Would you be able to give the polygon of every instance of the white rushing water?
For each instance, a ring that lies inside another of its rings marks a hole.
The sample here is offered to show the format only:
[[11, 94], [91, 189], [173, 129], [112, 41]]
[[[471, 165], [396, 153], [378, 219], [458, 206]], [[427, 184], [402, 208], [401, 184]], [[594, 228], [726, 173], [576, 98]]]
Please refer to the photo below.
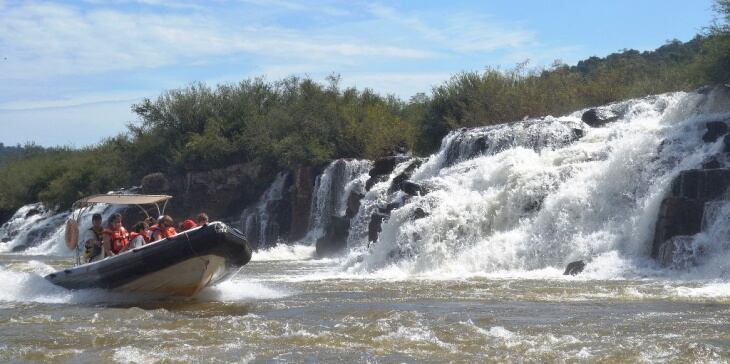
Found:
[[364, 193], [364, 185], [368, 176], [368, 172], [373, 164], [367, 160], [359, 160], [339, 159], [329, 164], [322, 174], [318, 176], [315, 183], [310, 212], [309, 225], [309, 231], [303, 242], [314, 242], [323, 235], [333, 216], [344, 216], [346, 212], [348, 195], [353, 191]]
[[[587, 276], [598, 278], [638, 276], [654, 269], [654, 262], [648, 258], [658, 207], [672, 180], [680, 171], [699, 167], [705, 158], [722, 151], [722, 137], [716, 143], [704, 143], [701, 138], [707, 121], [727, 119], [730, 106], [725, 93], [715, 92], [709, 95], [672, 93], [606, 106], [607, 110], [621, 110], [623, 116], [601, 128], [591, 128], [580, 121], [582, 111], [559, 118], [550, 117], [505, 125], [455, 131], [444, 138], [441, 150], [415, 171], [411, 179], [431, 191], [425, 195], [410, 197], [400, 192], [387, 194], [392, 178], [405, 168], [405, 162], [396, 167], [389, 180], [375, 185], [366, 195], [360, 212], [354, 220], [349, 245], [354, 248], [344, 265], [349, 273], [389, 271], [397, 275], [464, 277], [478, 275], [516, 275], [539, 278], [560, 274], [567, 263], [580, 259], [588, 261]], [[707, 231], [694, 238], [709, 250], [708, 262], [681, 274], [728, 278], [728, 268], [719, 262], [727, 262], [728, 220], [730, 210], [720, 212]], [[403, 206], [393, 210], [386, 220], [376, 243], [368, 244], [366, 233], [370, 215], [376, 206], [405, 199]], [[429, 215], [419, 219], [412, 218], [417, 207]], [[574, 142], [575, 129], [582, 129], [584, 135]]]
[[241, 224], [245, 235], [250, 242], [254, 243], [258, 247], [263, 247], [275, 244], [280, 238], [282, 230], [279, 221], [279, 216], [277, 216], [280, 204], [286, 199], [288, 184], [291, 179], [291, 175], [286, 172], [280, 172], [272, 183], [262, 195], [256, 205], [244, 211], [241, 218]]
[[[40, 202], [21, 207], [8, 222], [0, 226], [0, 238], [5, 238], [9, 240], [0, 244], [0, 253], [16, 251], [31, 255], [58, 255], [65, 256], [74, 254], [74, 252], [67, 249], [64, 241], [65, 223], [71, 216], [78, 216], [79, 210], [74, 210], [58, 211], [45, 208]], [[102, 220], [106, 221], [111, 215], [119, 210], [122, 206], [114, 206], [106, 204], [97, 204], [85, 210], [79, 222], [79, 231], [82, 233], [90, 228], [92, 215], [98, 213], [102, 215]]]

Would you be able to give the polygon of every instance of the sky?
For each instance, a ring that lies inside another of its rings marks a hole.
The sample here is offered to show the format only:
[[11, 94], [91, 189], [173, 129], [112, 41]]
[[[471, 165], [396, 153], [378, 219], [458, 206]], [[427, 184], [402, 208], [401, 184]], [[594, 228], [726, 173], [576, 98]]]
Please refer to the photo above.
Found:
[[368, 87], [382, 94], [394, 94], [406, 100], [418, 92], [427, 93], [460, 71], [477, 71], [489, 67], [510, 68], [529, 59], [528, 67], [545, 67], [558, 60], [571, 65], [590, 56], [602, 56], [625, 49], [652, 50], [673, 39], [688, 41], [713, 21], [712, 0], [579, 0], [385, 1], [212, 0], [208, 1], [160, 0], [11, 1], [0, 0], [0, 143], [11, 145], [33, 142], [45, 146], [85, 147], [127, 130], [126, 125], [137, 120], [130, 107], [144, 98], [155, 98], [166, 90], [184, 87], [199, 80], [213, 86], [261, 76], [272, 81], [293, 75], [307, 77], [323, 82], [328, 75], [340, 74], [342, 86]]

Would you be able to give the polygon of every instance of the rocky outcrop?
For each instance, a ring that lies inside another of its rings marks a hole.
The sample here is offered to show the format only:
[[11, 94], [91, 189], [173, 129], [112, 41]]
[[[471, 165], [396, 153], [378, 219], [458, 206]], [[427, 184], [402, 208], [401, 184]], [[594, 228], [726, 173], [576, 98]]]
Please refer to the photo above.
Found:
[[654, 238], [652, 243], [651, 256], [657, 260], [661, 265], [677, 267], [691, 263], [686, 257], [688, 251], [692, 251], [691, 238], [687, 238], [702, 231], [703, 218], [707, 211], [707, 206], [717, 200], [725, 199], [726, 193], [730, 187], [730, 169], [718, 168], [714, 169], [699, 169], [683, 171], [673, 180], [671, 190], [661, 203], [655, 228]]
[[564, 275], [571, 275], [575, 276], [583, 271], [586, 265], [585, 261], [580, 260], [579, 261], [575, 261], [568, 264], [563, 274]]
[[361, 201], [364, 196], [365, 195], [354, 190], [349, 193], [346, 203], [346, 215], [345, 215], [348, 219], [352, 219], [356, 215], [359, 210], [361, 203]]
[[317, 176], [322, 172], [324, 166], [308, 166], [298, 168], [294, 173], [294, 181], [290, 192], [292, 196], [291, 225], [289, 231], [289, 240], [297, 240], [305, 236], [308, 228], [314, 187]]
[[702, 137], [703, 142], [715, 142], [719, 138], [727, 134], [728, 130], [728, 126], [726, 121], [714, 121], [706, 123], [706, 127], [707, 131], [705, 133]]
[[376, 212], [371, 215], [370, 221], [368, 225], [368, 238], [369, 242], [376, 242], [380, 233], [382, 230], [382, 223], [389, 215], [385, 213], [381, 212]]
[[[241, 213], [241, 206], [246, 206], [256, 201], [258, 197], [274, 177], [275, 172], [254, 164], [237, 164], [223, 168], [206, 171], [190, 172], [179, 175], [168, 175], [161, 173], [154, 173], [144, 176], [141, 181], [141, 193], [156, 194], [169, 194], [174, 197], [167, 205], [166, 213], [177, 219], [191, 217], [201, 211], [205, 212], [214, 220], [226, 220]], [[137, 209], [128, 209], [124, 216], [131, 221], [137, 221], [146, 215]], [[157, 216], [156, 210], [152, 207], [147, 213]]]
[[329, 223], [326, 228], [324, 236], [316, 241], [316, 254], [321, 257], [328, 256], [341, 252], [347, 245], [347, 238], [349, 233], [350, 223], [350, 219], [346, 217], [332, 216]]
[[366, 182], [365, 187], [366, 191], [369, 191], [373, 185], [386, 179], [388, 175], [392, 173], [398, 163], [402, 162], [408, 159], [409, 157], [402, 155], [396, 155], [381, 158], [375, 161], [369, 173], [370, 178]]
[[413, 173], [418, 167], [422, 165], [423, 161], [422, 159], [414, 159], [398, 176], [394, 177], [389, 188], [388, 193], [392, 193], [397, 191], [402, 190], [402, 184], [406, 181], [410, 179]]
[[594, 108], [588, 110], [583, 113], [581, 120], [588, 125], [592, 127], [600, 127], [608, 123], [619, 119], [620, 115], [608, 110], [604, 109], [598, 109]]

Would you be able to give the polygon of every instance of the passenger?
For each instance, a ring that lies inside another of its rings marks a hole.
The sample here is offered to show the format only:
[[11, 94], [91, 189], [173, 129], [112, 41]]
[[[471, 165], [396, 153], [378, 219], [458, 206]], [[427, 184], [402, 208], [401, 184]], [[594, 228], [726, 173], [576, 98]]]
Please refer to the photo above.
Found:
[[198, 214], [196, 220], [198, 225], [200, 226], [204, 226], [208, 224], [209, 220], [209, 218], [207, 214], [202, 212]]
[[181, 223], [180, 226], [180, 230], [182, 231], [186, 231], [194, 228], [198, 226], [195, 221], [194, 221], [191, 219], [187, 219]]
[[152, 237], [152, 241], [156, 241], [173, 236], [177, 234], [177, 232], [174, 227], [174, 222], [172, 218], [167, 215], [162, 215], [158, 221], [158, 226], [153, 232]]
[[112, 256], [120, 253], [126, 250], [129, 245], [129, 235], [126, 229], [122, 225], [122, 216], [118, 213], [114, 213], [109, 220], [108, 228], [103, 231], [103, 243], [105, 256]]
[[91, 262], [99, 260], [103, 258], [102, 249], [103, 234], [102, 219], [102, 215], [97, 213], [92, 215], [92, 227], [86, 231], [83, 239], [85, 248], [84, 255], [86, 262]]
[[145, 244], [149, 243], [150, 239], [148, 236], [148, 225], [146, 221], [141, 221], [134, 225], [133, 230], [130, 234], [130, 241], [129, 245], [130, 245], [132, 249], [141, 247]]

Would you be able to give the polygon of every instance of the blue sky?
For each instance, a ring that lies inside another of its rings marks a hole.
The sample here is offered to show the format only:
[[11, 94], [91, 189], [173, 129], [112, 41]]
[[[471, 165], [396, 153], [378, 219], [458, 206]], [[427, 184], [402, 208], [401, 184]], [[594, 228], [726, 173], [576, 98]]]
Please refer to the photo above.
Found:
[[236, 82], [261, 75], [272, 81], [294, 74], [323, 81], [328, 74], [340, 73], [343, 85], [395, 94], [406, 99], [418, 92], [427, 92], [459, 71], [481, 70], [488, 66], [508, 68], [527, 59], [532, 67], [549, 66], [555, 59], [571, 64], [591, 56], [602, 56], [627, 48], [651, 50], [672, 39], [689, 40], [713, 20], [712, 0], [516, 1], [409, 1], [405, 2], [250, 0], [175, 1], [149, 0], [96, 0], [57, 2], [0, 0], [0, 142], [10, 145], [32, 141], [45, 146], [55, 145], [86, 146], [126, 130], [125, 124], [136, 120], [129, 106], [145, 97], [155, 97], [165, 90], [185, 86], [196, 80], [212, 85]]

